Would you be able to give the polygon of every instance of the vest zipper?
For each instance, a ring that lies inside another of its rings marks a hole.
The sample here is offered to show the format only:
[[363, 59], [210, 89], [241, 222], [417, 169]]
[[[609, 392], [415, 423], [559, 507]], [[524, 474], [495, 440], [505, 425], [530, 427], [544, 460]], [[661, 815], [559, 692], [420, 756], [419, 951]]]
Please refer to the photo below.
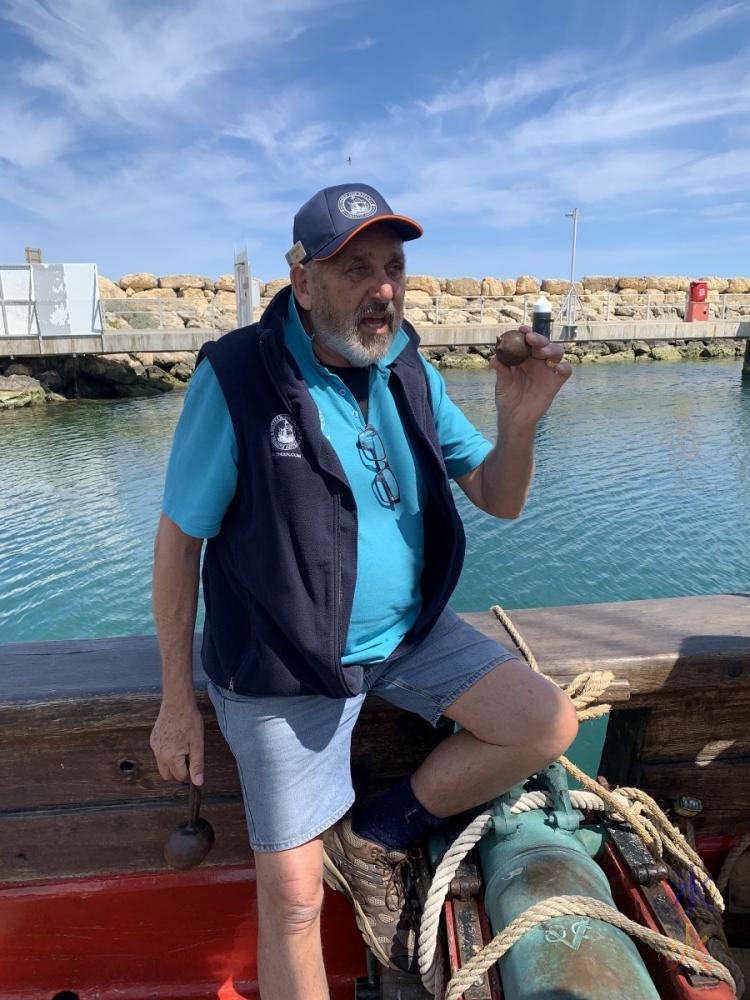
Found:
[[235, 676], [234, 674], [230, 677], [229, 682], [228, 690], [233, 693], [235, 689]]
[[341, 638], [340, 634], [341, 622], [342, 587], [340, 529], [340, 496], [338, 490], [334, 495], [334, 550], [335, 554], [334, 563], [335, 611], [334, 626], [334, 662], [339, 660], [341, 655]]

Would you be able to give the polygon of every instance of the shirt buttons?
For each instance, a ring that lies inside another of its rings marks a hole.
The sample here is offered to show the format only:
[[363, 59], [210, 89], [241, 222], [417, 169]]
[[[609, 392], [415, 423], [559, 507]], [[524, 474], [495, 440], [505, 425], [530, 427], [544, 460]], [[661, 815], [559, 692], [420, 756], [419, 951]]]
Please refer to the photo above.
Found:
[[339, 391], [340, 395], [344, 396], [346, 394], [346, 390], [342, 388]]

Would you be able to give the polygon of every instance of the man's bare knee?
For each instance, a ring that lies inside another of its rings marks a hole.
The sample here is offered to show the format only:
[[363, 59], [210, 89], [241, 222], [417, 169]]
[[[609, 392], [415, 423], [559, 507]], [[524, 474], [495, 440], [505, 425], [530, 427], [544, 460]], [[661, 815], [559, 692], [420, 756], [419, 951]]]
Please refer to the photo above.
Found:
[[290, 935], [307, 933], [318, 924], [323, 903], [322, 860], [319, 849], [304, 845], [305, 847], [277, 854], [256, 854], [257, 899], [261, 925], [271, 924], [277, 932]]

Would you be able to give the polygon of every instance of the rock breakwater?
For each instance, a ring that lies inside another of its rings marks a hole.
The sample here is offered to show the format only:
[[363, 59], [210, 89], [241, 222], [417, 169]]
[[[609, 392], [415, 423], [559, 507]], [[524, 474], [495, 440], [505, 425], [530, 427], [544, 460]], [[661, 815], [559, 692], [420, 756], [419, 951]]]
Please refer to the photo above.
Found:
[[[228, 331], [237, 325], [234, 275], [223, 275], [215, 279], [202, 275], [174, 274], [158, 276], [152, 273], [140, 272], [123, 276], [116, 282], [101, 276], [99, 282], [109, 328], [211, 328]], [[569, 280], [522, 275], [516, 278], [441, 278], [428, 275], [412, 275], [407, 278], [406, 317], [416, 325], [427, 327], [468, 324], [493, 324], [528, 319], [534, 298], [543, 292], [552, 304], [554, 317], [559, 312], [571, 290]], [[646, 320], [684, 319], [687, 294], [692, 280], [704, 280], [708, 286], [709, 318], [739, 319], [750, 316], [750, 277], [698, 277], [666, 275], [624, 276], [592, 275], [574, 284], [577, 315], [581, 321], [616, 321], [627, 317]], [[260, 283], [260, 300], [255, 309], [255, 319], [279, 290], [288, 284], [287, 277]]]

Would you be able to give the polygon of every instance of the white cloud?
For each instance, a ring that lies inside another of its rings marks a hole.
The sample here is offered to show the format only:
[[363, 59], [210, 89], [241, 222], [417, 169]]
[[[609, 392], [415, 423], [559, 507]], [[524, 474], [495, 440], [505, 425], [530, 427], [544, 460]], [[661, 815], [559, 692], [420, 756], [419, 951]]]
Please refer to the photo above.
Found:
[[504, 108], [508, 108], [546, 93], [570, 86], [584, 78], [583, 59], [579, 54], [567, 53], [529, 64], [521, 62], [514, 68], [502, 74], [480, 79], [465, 79], [466, 73], [450, 87], [416, 104], [428, 115], [442, 115], [453, 112], [478, 109], [488, 115]]
[[745, 117], [750, 99], [750, 72], [745, 56], [719, 65], [704, 66], [655, 75], [644, 80], [639, 73], [632, 77], [615, 77], [591, 91], [581, 90], [559, 102], [545, 113], [521, 124], [511, 136], [515, 148], [527, 151], [574, 145], [620, 143], [656, 132], [733, 116]]
[[322, 102], [322, 95], [309, 89], [302, 92], [291, 88], [255, 98], [253, 110], [243, 113], [235, 123], [224, 125], [222, 134], [257, 144], [269, 156], [282, 155], [320, 150], [336, 132], [332, 124], [313, 119], [316, 107]]
[[0, 101], [0, 159], [25, 169], [44, 167], [50, 169], [69, 148], [73, 139], [73, 131], [69, 123], [60, 117], [50, 116], [26, 106], [20, 106], [4, 97]]
[[359, 51], [368, 49], [377, 44], [379, 40], [376, 38], [368, 36], [356, 40], [350, 45], [347, 48], [352, 51]]
[[259, 49], [283, 44], [299, 33], [314, 14], [337, 0], [276, 0], [272, 8], [258, 0], [238, 4], [229, 0], [193, 0], [188, 4], [133, 5], [121, 0], [9, 0], [4, 17], [28, 38], [41, 55], [22, 66], [19, 77], [29, 87], [63, 99], [76, 113], [92, 119], [124, 119], [143, 130], [173, 115], [185, 120], [196, 112], [195, 99], [205, 81], [225, 72], [241, 53], [250, 77]]
[[674, 44], [679, 44], [694, 38], [700, 38], [719, 27], [724, 26], [731, 22], [750, 16], [750, 5], [746, 2], [737, 2], [719, 6], [711, 2], [693, 10], [684, 10], [680, 15], [665, 32], [666, 37]]

